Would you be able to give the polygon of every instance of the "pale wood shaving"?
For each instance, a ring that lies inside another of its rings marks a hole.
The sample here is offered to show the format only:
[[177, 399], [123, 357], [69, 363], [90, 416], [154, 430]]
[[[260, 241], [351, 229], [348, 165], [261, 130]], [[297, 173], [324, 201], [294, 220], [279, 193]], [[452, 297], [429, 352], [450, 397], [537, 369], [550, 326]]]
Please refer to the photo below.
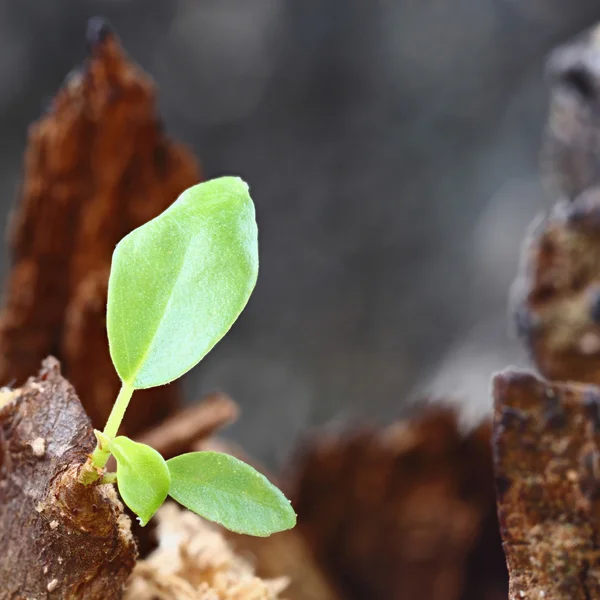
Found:
[[255, 576], [252, 566], [245, 560], [234, 554], [230, 546], [217, 528], [189, 511], [181, 510], [171, 502], [161, 508], [157, 514], [159, 547], [146, 559], [138, 562], [131, 577], [124, 600], [277, 600], [283, 597], [279, 595], [287, 586], [287, 578], [263, 580]]

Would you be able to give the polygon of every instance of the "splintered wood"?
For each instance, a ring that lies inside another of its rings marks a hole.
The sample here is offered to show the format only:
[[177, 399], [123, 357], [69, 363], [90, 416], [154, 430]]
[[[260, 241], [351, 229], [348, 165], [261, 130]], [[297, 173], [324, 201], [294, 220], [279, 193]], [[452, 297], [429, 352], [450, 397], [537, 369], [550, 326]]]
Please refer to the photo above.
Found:
[[343, 597], [353, 600], [473, 600], [506, 598], [506, 572], [496, 521], [489, 426], [483, 426], [466, 436], [459, 431], [454, 411], [439, 408], [430, 410], [419, 418], [395, 424], [382, 431], [318, 438], [307, 444], [297, 461], [295, 481], [291, 493], [291, 501], [298, 513], [298, 530], [302, 533], [329, 576], [343, 590]]
[[0, 531], [2, 542], [0, 565], [0, 600], [56, 598], [118, 600], [135, 563], [136, 549], [130, 529], [130, 523], [112, 485], [82, 486], [77, 479], [79, 470], [95, 444], [91, 425], [72, 387], [61, 375], [57, 360], [47, 359], [38, 378], [28, 380], [23, 388], [7, 392], [0, 408]]
[[[13, 265], [6, 288], [4, 308], [0, 314], [0, 383], [21, 382], [36, 371], [42, 359], [51, 354], [60, 358], [66, 376], [71, 380], [95, 426], [104, 424], [120, 386], [109, 356], [105, 322], [107, 283], [112, 251], [122, 236], [165, 210], [184, 189], [200, 181], [199, 165], [186, 148], [166, 138], [155, 109], [155, 89], [150, 79], [126, 56], [115, 36], [101, 20], [92, 19], [87, 32], [89, 56], [83, 67], [71, 73], [46, 114], [30, 128], [21, 190], [10, 227]], [[141, 391], [125, 417], [123, 432], [133, 434], [152, 426], [174, 411], [180, 399], [177, 383], [150, 390]]]

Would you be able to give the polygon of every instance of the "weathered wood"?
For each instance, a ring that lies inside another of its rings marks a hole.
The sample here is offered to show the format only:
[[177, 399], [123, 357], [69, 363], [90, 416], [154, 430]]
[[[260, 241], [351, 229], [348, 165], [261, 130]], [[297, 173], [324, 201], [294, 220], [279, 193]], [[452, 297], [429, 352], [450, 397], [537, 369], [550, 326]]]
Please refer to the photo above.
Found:
[[[199, 167], [189, 150], [166, 137], [155, 109], [155, 87], [147, 75], [125, 55], [115, 35], [102, 20], [92, 19], [87, 30], [89, 56], [83, 66], [69, 75], [46, 114], [30, 128], [21, 189], [10, 227], [13, 265], [6, 287], [4, 308], [0, 314], [0, 383], [22, 382], [36, 371], [41, 360], [50, 353], [61, 359], [65, 376], [73, 383], [94, 425], [102, 428], [121, 385], [110, 362], [105, 323], [107, 281], [113, 248], [125, 234], [164, 211], [184, 189], [200, 181]], [[123, 433], [133, 434], [151, 427], [176, 410], [181, 399], [178, 384], [138, 392], [123, 422]]]
[[600, 596], [600, 389], [591, 385], [548, 383], [527, 372], [508, 371], [494, 377], [494, 460], [500, 527], [510, 573], [510, 600], [598, 600]]
[[302, 534], [328, 577], [342, 589], [344, 598], [351, 600], [480, 600], [484, 598], [506, 598], [507, 574], [496, 521], [489, 425], [484, 425], [469, 434], [461, 433], [454, 411], [444, 408], [428, 410], [419, 417], [391, 425], [387, 428], [318, 436], [308, 441], [296, 460], [290, 498], [298, 514], [298, 532]]
[[21, 389], [5, 393], [0, 410], [0, 538], [2, 542], [0, 565], [0, 599], [118, 600], [135, 562], [136, 550], [127, 517], [112, 485], [93, 485], [85, 487], [78, 482], [78, 472], [95, 443], [90, 423], [71, 385], [61, 376], [58, 361], [47, 358], [38, 377], [29, 379]]
[[[510, 370], [494, 377], [494, 456], [500, 526], [509, 568], [511, 600], [529, 599], [562, 600], [600, 600], [600, 557], [598, 511], [600, 388], [582, 383], [548, 383], [529, 373]], [[552, 53], [548, 65], [551, 96], [548, 129], [542, 158], [546, 173], [562, 196], [558, 203], [536, 223], [524, 248], [519, 275], [513, 290], [513, 311], [518, 333], [542, 375], [553, 381], [578, 382], [600, 385], [600, 103], [600, 27], [596, 27]]]
[[600, 384], [600, 186], [582, 194], [575, 201], [559, 203], [538, 225], [524, 248], [521, 269], [513, 290], [513, 310], [518, 332], [540, 372], [551, 380], [574, 381]]
[[527, 241], [518, 278], [513, 289], [513, 310], [518, 332], [540, 372], [551, 380], [574, 381], [600, 384], [600, 80], [600, 25], [553, 51], [548, 62], [550, 105], [547, 132], [543, 153], [543, 163], [546, 174], [551, 178], [560, 194], [558, 204], [538, 222]]

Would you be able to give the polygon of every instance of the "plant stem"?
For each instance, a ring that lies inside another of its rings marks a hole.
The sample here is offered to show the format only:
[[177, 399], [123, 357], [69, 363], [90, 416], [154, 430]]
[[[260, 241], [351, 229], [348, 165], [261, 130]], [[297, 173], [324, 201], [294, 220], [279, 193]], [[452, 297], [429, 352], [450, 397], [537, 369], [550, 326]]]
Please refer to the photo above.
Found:
[[[111, 439], [116, 436], [133, 393], [135, 389], [130, 385], [124, 382], [114, 404], [103, 432], [105, 436]], [[91, 456], [92, 464], [100, 469], [104, 468], [111, 453], [99, 442]]]
[[101, 483], [106, 484], [112, 483], [116, 483], [117, 479], [117, 473], [113, 472], [109, 473], [105, 473], [103, 477], [102, 478]]
[[135, 388], [124, 382], [114, 404], [103, 432], [107, 437], [112, 438], [116, 436]]

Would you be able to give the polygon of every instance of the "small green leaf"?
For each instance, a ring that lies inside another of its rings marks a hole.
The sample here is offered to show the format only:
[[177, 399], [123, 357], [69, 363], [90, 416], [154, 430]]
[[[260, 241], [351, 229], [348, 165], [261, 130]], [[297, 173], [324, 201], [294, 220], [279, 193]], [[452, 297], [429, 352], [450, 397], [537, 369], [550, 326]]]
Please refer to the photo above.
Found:
[[123, 238], [114, 251], [108, 289], [107, 325], [111, 357], [121, 379], [137, 389], [166, 384], [182, 375], [198, 363], [228, 331], [245, 306], [255, 285], [258, 272], [258, 248], [254, 206], [245, 183], [237, 177], [224, 177], [194, 186], [186, 191], [163, 213]]
[[158, 452], [149, 446], [135, 442], [125, 436], [119, 436], [110, 442], [109, 448], [117, 462], [117, 482], [120, 494], [125, 504], [139, 517], [142, 527], [146, 524], [166, 499], [170, 486], [170, 475], [166, 462]]
[[170, 495], [185, 507], [205, 518], [220, 524], [234, 532], [264, 537], [294, 527], [296, 520], [296, 516], [290, 503], [279, 489], [274, 486], [261, 474], [245, 463], [227, 454], [206, 451], [184, 454], [167, 461], [171, 477]]

